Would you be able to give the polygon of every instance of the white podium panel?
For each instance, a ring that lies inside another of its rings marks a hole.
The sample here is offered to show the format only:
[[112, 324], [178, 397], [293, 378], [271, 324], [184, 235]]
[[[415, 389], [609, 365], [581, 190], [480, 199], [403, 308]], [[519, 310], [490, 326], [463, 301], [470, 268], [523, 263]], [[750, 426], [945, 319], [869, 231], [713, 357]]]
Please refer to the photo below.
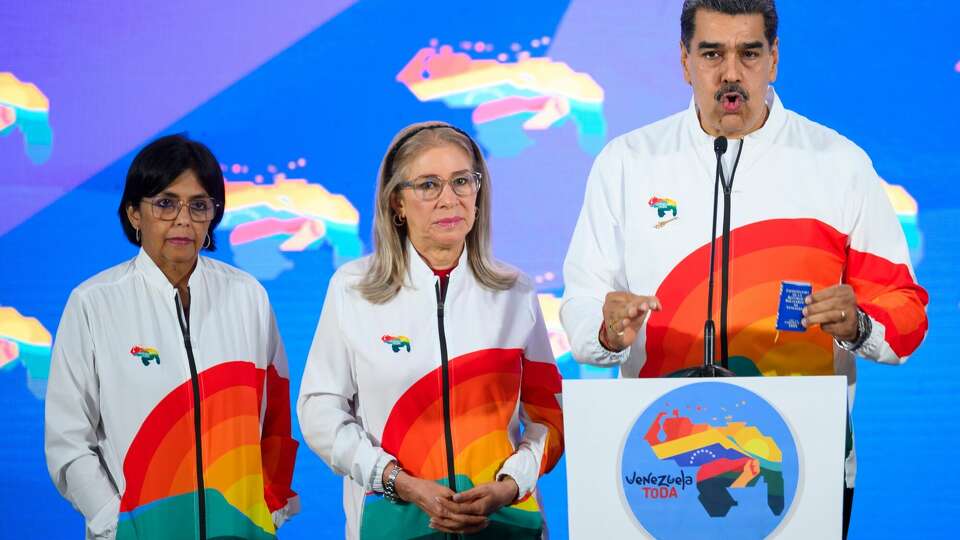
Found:
[[570, 535], [572, 539], [624, 539], [629, 538], [688, 539], [729, 538], [733, 539], [770, 538], [784, 539], [841, 538], [846, 420], [846, 382], [844, 377], [756, 377], [720, 379], [658, 379], [564, 380], [563, 391]]

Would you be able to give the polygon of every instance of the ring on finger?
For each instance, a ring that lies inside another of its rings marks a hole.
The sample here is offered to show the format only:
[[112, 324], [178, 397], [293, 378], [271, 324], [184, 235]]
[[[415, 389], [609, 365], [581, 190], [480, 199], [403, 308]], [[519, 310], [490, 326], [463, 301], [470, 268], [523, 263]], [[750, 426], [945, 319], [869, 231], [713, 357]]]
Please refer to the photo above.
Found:
[[840, 313], [840, 318], [841, 322], [845, 321], [847, 317], [846, 318], [846, 314], [845, 310], [841, 310]]
[[617, 323], [613, 322], [615, 323], [610, 323], [608, 326], [611, 332], [613, 332], [619, 337], [623, 336], [624, 332], [621, 323], [621, 330], [619, 331], [616, 330], [615, 325]]

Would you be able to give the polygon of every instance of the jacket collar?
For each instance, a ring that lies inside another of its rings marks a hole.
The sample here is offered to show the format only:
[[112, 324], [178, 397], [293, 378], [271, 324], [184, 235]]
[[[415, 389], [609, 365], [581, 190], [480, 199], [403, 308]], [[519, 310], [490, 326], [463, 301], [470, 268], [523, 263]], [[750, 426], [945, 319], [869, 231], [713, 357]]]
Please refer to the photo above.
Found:
[[[436, 283], [438, 278], [430, 267], [417, 251], [408, 239], [406, 243], [407, 252], [408, 272], [409, 281], [413, 288], [418, 289], [422, 286], [432, 287]], [[467, 249], [465, 245], [458, 262], [455, 268], [451, 272], [449, 277], [451, 285], [464, 272], [467, 265]]]
[[[149, 255], [141, 248], [134, 260], [134, 266], [137, 272], [139, 272], [150, 285], [162, 292], [175, 292], [175, 289], [161, 270]], [[201, 280], [201, 276], [204, 271], [206, 264], [204, 261], [204, 257], [200, 256], [194, 269], [188, 281], [188, 285], [192, 290]]]

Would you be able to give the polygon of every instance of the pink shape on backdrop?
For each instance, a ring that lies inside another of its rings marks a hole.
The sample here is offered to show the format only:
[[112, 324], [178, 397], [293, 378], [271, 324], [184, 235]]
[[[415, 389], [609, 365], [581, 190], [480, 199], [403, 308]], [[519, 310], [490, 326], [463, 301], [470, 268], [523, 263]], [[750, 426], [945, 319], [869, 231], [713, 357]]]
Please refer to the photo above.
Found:
[[16, 359], [19, 355], [19, 350], [18, 345], [14, 342], [0, 337], [0, 368], [4, 367], [9, 363]]
[[14, 124], [16, 120], [16, 111], [11, 107], [0, 105], [0, 130], [6, 129], [8, 127]]
[[297, 232], [307, 220], [307, 218], [299, 217], [286, 220], [274, 218], [268, 218], [252, 222], [244, 223], [239, 225], [231, 231], [230, 238], [230, 244], [235, 246], [252, 242], [272, 236], [284, 234], [291, 235]]
[[411, 85], [424, 80], [440, 78], [455, 75], [490, 65], [496, 64], [496, 60], [475, 60], [467, 54], [454, 52], [452, 47], [445, 45], [439, 48], [427, 47], [420, 49], [407, 65], [398, 73], [396, 80], [407, 85]]
[[523, 112], [538, 112], [543, 109], [550, 97], [544, 96], [530, 98], [514, 96], [493, 101], [486, 102], [479, 105], [475, 108], [472, 114], [472, 120], [476, 124], [488, 122]]

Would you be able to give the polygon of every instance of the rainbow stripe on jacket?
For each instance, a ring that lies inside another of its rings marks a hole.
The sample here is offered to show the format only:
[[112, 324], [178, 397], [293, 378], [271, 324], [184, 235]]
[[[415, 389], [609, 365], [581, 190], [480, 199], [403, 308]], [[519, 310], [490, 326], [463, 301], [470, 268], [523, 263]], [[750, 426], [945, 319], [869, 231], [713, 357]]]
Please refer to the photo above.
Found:
[[[198, 374], [201, 397], [201, 433], [207, 539], [273, 539], [276, 532], [270, 513], [283, 507], [294, 494], [290, 489], [297, 443], [290, 437], [291, 420], [287, 403], [267, 403], [262, 429], [260, 417], [265, 387], [268, 400], [285, 400], [289, 393], [289, 382], [271, 365], [264, 371], [251, 362], [236, 361], [219, 364]], [[159, 402], [143, 423], [128, 450], [123, 466], [126, 485], [121, 501], [117, 540], [196, 538], [198, 497], [192, 384], [188, 379]]]
[[[470, 353], [450, 360], [451, 416], [457, 492], [492, 481], [505, 460], [515, 451], [506, 429], [514, 413], [518, 398], [531, 419], [548, 427], [547, 442], [541, 466], [541, 474], [548, 472], [555, 466], [563, 452], [562, 413], [556, 397], [561, 391], [561, 378], [555, 364], [527, 360], [520, 349], [487, 349]], [[440, 375], [440, 368], [425, 375], [405, 392], [392, 409], [383, 432], [382, 447], [397, 459], [414, 476], [448, 485]], [[363, 539], [422, 538], [443, 536], [427, 526], [430, 518], [415, 505], [390, 503], [378, 494], [367, 494], [361, 529]], [[529, 496], [492, 514], [488, 528], [470, 538], [540, 538], [544, 526], [536, 497]]]
[[[730, 368], [741, 376], [834, 375], [833, 338], [817, 326], [802, 333], [774, 332], [780, 281], [795, 275], [810, 283], [815, 291], [836, 285], [838, 275], [854, 288], [861, 308], [885, 327], [885, 339], [899, 356], [905, 356], [920, 344], [927, 330], [927, 317], [919, 317], [928, 301], [927, 293], [915, 282], [907, 265], [895, 263], [881, 257], [848, 248], [848, 237], [821, 221], [813, 219], [772, 219], [743, 226], [731, 231], [731, 244], [736, 247], [730, 261], [730, 294], [728, 330]], [[703, 308], [707, 290], [710, 244], [705, 244], [683, 259], [663, 281], [656, 293], [665, 309], [649, 314], [646, 344], [647, 360], [640, 372], [641, 377], [653, 377], [701, 364], [703, 351]]]

